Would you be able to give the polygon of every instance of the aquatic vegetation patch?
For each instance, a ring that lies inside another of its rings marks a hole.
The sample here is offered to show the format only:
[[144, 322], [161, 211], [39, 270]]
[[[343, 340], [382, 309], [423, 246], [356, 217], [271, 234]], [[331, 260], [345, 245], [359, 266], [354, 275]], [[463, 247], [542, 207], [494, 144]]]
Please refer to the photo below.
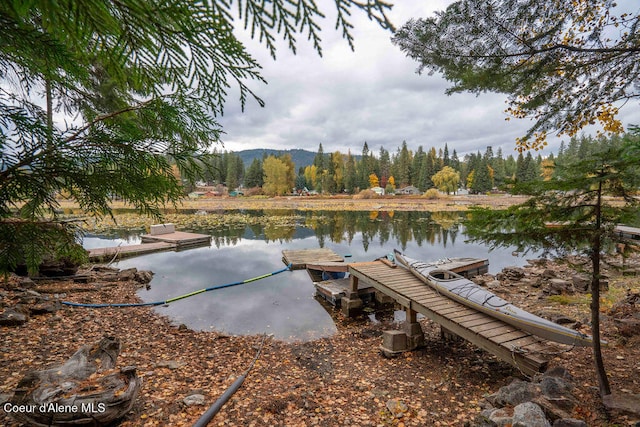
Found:
[[259, 225], [273, 227], [292, 227], [298, 225], [303, 218], [298, 215], [253, 215], [241, 212], [226, 212], [222, 213], [204, 213], [186, 214], [178, 213], [166, 214], [161, 221], [156, 219], [134, 213], [123, 213], [115, 214], [113, 219], [109, 217], [99, 218], [89, 218], [84, 221], [83, 229], [88, 232], [99, 234], [110, 234], [117, 230], [127, 229], [133, 231], [137, 230], [148, 232], [150, 225], [161, 222], [175, 224], [177, 229], [184, 231], [200, 231], [242, 228], [246, 226]]

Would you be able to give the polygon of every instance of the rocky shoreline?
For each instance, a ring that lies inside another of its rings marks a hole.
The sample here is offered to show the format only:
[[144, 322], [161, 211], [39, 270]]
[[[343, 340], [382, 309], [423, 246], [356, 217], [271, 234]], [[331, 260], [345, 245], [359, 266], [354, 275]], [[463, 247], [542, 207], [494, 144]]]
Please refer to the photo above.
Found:
[[[606, 259], [607, 286], [602, 316], [603, 337], [611, 343], [605, 350], [605, 360], [616, 398], [604, 405], [599, 401], [589, 348], [557, 353], [547, 374], [527, 381], [516, 370], [466, 343], [446, 343], [439, 339], [439, 329], [426, 320], [420, 321], [427, 341], [426, 347], [390, 360], [380, 356], [378, 348], [383, 330], [397, 328], [392, 315], [381, 314], [374, 324], [367, 316], [357, 319], [346, 319], [334, 312], [339, 331], [334, 337], [303, 343], [283, 343], [270, 339], [247, 382], [214, 420], [220, 425], [406, 425], [466, 425], [470, 426], [519, 425], [587, 426], [633, 425], [640, 420], [640, 414], [633, 410], [640, 390], [640, 275], [639, 258], [625, 259], [624, 274], [619, 274], [621, 259], [614, 257]], [[0, 378], [5, 378], [0, 389], [0, 403], [8, 402], [20, 378], [28, 371], [42, 369], [65, 360], [82, 345], [110, 334], [123, 340], [122, 364], [135, 366], [143, 380], [142, 390], [130, 412], [121, 420], [120, 426], [191, 425], [246, 368], [261, 338], [194, 331], [172, 323], [148, 307], [83, 309], [61, 305], [61, 299], [84, 303], [137, 302], [136, 289], [149, 284], [152, 273], [97, 267], [70, 278], [43, 280], [9, 277], [0, 289], [0, 330], [5, 340], [0, 346]], [[495, 276], [487, 275], [475, 279], [494, 292], [535, 313], [588, 332], [588, 309], [585, 282], [587, 263], [577, 258], [561, 261], [533, 260], [523, 268], [507, 268]], [[0, 425], [20, 426], [6, 411], [0, 410]]]

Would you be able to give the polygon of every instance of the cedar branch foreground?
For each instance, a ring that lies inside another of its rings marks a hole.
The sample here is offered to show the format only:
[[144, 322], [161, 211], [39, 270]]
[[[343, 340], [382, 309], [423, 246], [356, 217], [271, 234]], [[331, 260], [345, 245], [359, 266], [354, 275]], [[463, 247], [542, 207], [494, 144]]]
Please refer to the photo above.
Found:
[[[427, 348], [392, 359], [384, 359], [379, 353], [382, 330], [395, 328], [388, 313], [380, 324], [371, 323], [368, 318], [346, 319], [335, 313], [338, 330], [336, 336], [306, 343], [285, 343], [270, 339], [265, 344], [262, 355], [242, 387], [212, 421], [211, 425], [301, 426], [314, 425], [462, 425], [477, 415], [482, 397], [509, 383], [517, 371], [467, 344], [443, 343], [434, 324], [423, 321]], [[64, 308], [54, 313], [35, 315], [23, 326], [0, 328], [2, 334], [0, 376], [2, 380], [0, 394], [10, 393], [27, 371], [49, 367], [67, 359], [82, 344], [95, 341], [106, 334], [122, 337], [123, 347], [119, 364], [135, 365], [143, 379], [142, 389], [132, 411], [121, 422], [120, 426], [190, 426], [246, 368], [254, 356], [261, 336], [228, 336], [214, 331], [198, 332], [177, 326], [148, 308], [90, 310]], [[628, 419], [616, 413], [608, 422], [598, 402], [597, 386], [589, 349], [577, 349], [554, 358], [553, 364], [566, 366], [575, 378], [576, 394], [581, 403], [575, 414], [595, 427], [616, 421], [624, 426]], [[612, 321], [604, 321], [604, 336], [612, 343], [605, 351], [605, 360], [611, 372], [613, 389], [638, 392], [639, 352], [640, 337], [636, 335], [623, 344]], [[135, 282], [98, 282], [92, 283], [93, 291], [69, 282], [37, 284], [36, 291], [52, 290], [66, 293], [65, 299], [86, 302], [137, 301]], [[18, 292], [16, 279], [11, 278], [1, 291], [3, 304], [14, 306], [24, 294]], [[409, 408], [402, 419], [393, 419], [385, 407], [390, 400], [402, 402]], [[186, 406], [182, 399], [192, 394], [203, 394], [206, 400], [205, 405]], [[637, 278], [623, 278], [609, 286], [623, 289], [627, 286], [637, 286]], [[0, 409], [0, 425], [18, 426]], [[507, 296], [520, 302], [527, 300], [526, 294], [515, 290]], [[562, 309], [579, 318], [583, 314], [572, 305]], [[550, 306], [548, 301], [532, 301], [541, 306]]]

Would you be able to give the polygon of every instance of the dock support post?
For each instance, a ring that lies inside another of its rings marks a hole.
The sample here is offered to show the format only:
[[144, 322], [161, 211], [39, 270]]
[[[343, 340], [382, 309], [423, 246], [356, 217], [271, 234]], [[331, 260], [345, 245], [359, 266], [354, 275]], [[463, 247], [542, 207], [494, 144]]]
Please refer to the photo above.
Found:
[[358, 277], [351, 275], [350, 278], [350, 289], [346, 294], [341, 300], [341, 309], [344, 315], [348, 317], [352, 317], [360, 311], [362, 307], [363, 302], [358, 293]]
[[407, 336], [407, 350], [414, 350], [424, 345], [424, 334], [420, 324], [417, 320], [417, 312], [409, 307], [405, 307], [406, 315], [406, 320], [403, 326], [403, 329]]
[[444, 326], [441, 325], [440, 330], [441, 328], [441, 339], [452, 342], [458, 342], [462, 341], [462, 338], [457, 335], [444, 327]]

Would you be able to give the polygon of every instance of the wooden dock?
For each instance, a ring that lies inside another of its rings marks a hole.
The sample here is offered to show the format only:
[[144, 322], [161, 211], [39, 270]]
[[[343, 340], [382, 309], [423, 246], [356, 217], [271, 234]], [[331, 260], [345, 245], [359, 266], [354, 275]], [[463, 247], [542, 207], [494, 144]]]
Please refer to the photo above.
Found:
[[344, 262], [344, 258], [333, 251], [333, 250], [325, 248], [320, 248], [316, 249], [290, 250], [282, 250], [282, 260], [287, 265], [291, 264], [291, 270], [305, 269], [308, 264], [322, 262]]
[[[338, 308], [341, 306], [341, 298], [346, 296], [350, 291], [350, 284], [348, 279], [342, 279], [334, 273], [347, 273], [351, 263], [330, 261], [314, 261], [306, 264], [307, 271], [313, 282], [316, 289], [316, 294]], [[447, 269], [468, 278], [487, 273], [489, 263], [488, 259], [468, 258], [454, 258], [447, 261]], [[375, 288], [363, 282], [358, 284], [358, 296], [364, 303], [371, 301], [375, 298], [377, 302], [389, 302], [388, 297], [384, 298]], [[387, 264], [390, 268], [395, 268], [395, 264], [383, 258], [381, 261], [373, 261], [376, 263], [382, 262]], [[357, 263], [361, 266], [365, 263]]]
[[495, 355], [502, 360], [515, 366], [525, 374], [530, 375], [546, 370], [548, 362], [546, 355], [558, 350], [555, 345], [516, 328], [492, 317], [456, 302], [441, 295], [418, 279], [409, 271], [403, 268], [392, 268], [381, 262], [349, 264], [352, 291], [348, 299], [343, 300], [343, 308], [354, 302], [355, 295], [353, 290], [358, 288], [363, 281], [366, 286], [371, 286], [393, 299], [407, 310], [407, 319], [412, 319], [415, 325], [415, 313], [420, 313], [443, 327], [446, 331], [454, 334]]
[[102, 248], [89, 249], [89, 259], [92, 261], [97, 261], [101, 262], [142, 255], [158, 252], [175, 250], [177, 251], [206, 246], [211, 245], [211, 236], [201, 234], [175, 231], [173, 224], [160, 224], [151, 226], [151, 234], [141, 235], [142, 244]]
[[640, 240], [640, 228], [619, 225], [615, 227], [615, 231], [620, 237], [624, 239], [635, 240]]
[[154, 243], [161, 242], [173, 244], [178, 248], [183, 248], [210, 244], [211, 240], [211, 236], [201, 234], [177, 231], [171, 233], [152, 235], [154, 234], [146, 234], [141, 236], [141, 240], [143, 244], [148, 243]]
[[152, 243], [121, 246], [89, 249], [89, 259], [92, 261], [109, 261], [113, 259], [118, 259], [135, 256], [158, 252], [176, 250], [178, 245], [166, 242], [155, 242], [157, 243]]
[[467, 278], [471, 278], [477, 275], [480, 275], [488, 273], [489, 259], [466, 258], [453, 258], [451, 263], [448, 263], [446, 269]]

